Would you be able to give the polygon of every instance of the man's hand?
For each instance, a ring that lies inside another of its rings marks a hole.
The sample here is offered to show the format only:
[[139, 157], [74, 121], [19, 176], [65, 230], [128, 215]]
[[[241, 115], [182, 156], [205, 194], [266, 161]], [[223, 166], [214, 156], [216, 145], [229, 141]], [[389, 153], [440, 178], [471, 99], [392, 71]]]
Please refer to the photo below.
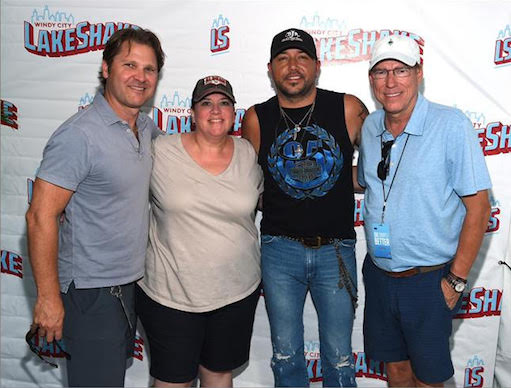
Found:
[[46, 342], [51, 343], [54, 339], [59, 341], [62, 337], [64, 314], [64, 309], [61, 297], [58, 295], [55, 297], [38, 297], [34, 309], [34, 318], [32, 327], [38, 327], [38, 335], [42, 337], [46, 337]]
[[456, 292], [449, 284], [447, 280], [444, 278], [442, 278], [441, 283], [441, 287], [444, 297], [446, 303], [448, 307], [452, 310], [455, 306], [459, 299], [461, 295], [461, 293]]

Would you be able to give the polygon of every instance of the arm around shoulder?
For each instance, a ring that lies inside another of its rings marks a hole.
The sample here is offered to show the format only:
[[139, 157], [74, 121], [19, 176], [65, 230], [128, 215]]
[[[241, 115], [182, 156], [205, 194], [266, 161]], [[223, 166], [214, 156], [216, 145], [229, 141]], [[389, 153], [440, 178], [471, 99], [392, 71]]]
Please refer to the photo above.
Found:
[[257, 114], [253, 105], [246, 112], [243, 118], [242, 125], [242, 137], [250, 141], [257, 154], [259, 152], [260, 144], [260, 126]]

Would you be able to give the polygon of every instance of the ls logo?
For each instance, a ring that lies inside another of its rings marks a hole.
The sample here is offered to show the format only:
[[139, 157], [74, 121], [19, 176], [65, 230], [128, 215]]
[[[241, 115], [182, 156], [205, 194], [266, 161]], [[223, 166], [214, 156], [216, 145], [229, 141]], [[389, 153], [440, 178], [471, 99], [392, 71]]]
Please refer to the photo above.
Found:
[[503, 40], [497, 40], [496, 43], [495, 49], [494, 62], [496, 65], [500, 65], [505, 64], [511, 62], [511, 36]]
[[212, 53], [216, 53], [228, 50], [230, 46], [230, 40], [227, 34], [230, 32], [229, 26], [222, 26], [218, 28], [211, 28], [211, 39], [210, 50]]
[[228, 35], [230, 31], [229, 24], [230, 24], [229, 19], [221, 14], [213, 20], [210, 32], [210, 51], [214, 54], [222, 53], [227, 51], [230, 46], [230, 39]]
[[484, 379], [482, 375], [484, 372], [484, 367], [482, 366], [475, 366], [477, 367], [467, 368], [465, 369], [464, 384], [464, 388], [471, 387], [483, 387], [484, 381]]

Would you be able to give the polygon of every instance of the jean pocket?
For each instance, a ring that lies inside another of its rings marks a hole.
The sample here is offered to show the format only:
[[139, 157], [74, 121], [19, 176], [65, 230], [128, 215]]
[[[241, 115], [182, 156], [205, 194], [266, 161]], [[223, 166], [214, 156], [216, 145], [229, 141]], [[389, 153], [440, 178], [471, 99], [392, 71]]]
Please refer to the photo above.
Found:
[[70, 290], [71, 294], [70, 296], [77, 309], [83, 314], [87, 314], [93, 312], [97, 306], [101, 304], [102, 295], [104, 292], [104, 288], [92, 288], [88, 289], [76, 289]]
[[442, 287], [442, 281], [443, 277], [442, 275], [439, 282], [437, 287], [439, 296], [441, 300], [442, 305], [449, 313], [453, 315], [456, 314], [460, 306], [462, 298], [463, 298], [463, 294], [460, 294], [457, 301], [453, 307], [454, 308], [449, 307], [445, 298], [444, 293]]
[[280, 237], [281, 236], [267, 235], [262, 235], [261, 238], [261, 244], [268, 244], [273, 242], [279, 239]]
[[356, 242], [356, 240], [354, 239], [342, 239], [340, 240], [340, 244], [342, 247], [351, 248], [355, 248]]

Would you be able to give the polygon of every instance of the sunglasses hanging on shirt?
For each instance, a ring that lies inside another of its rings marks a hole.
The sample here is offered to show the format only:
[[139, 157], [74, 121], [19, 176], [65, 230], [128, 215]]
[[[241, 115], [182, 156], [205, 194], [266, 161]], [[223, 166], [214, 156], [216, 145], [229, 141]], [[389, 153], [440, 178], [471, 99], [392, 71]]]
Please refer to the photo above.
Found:
[[390, 152], [392, 147], [394, 143], [394, 139], [389, 141], [382, 142], [381, 151], [381, 160], [378, 164], [377, 169], [377, 174], [378, 178], [384, 181], [387, 177], [389, 173], [390, 163]]

